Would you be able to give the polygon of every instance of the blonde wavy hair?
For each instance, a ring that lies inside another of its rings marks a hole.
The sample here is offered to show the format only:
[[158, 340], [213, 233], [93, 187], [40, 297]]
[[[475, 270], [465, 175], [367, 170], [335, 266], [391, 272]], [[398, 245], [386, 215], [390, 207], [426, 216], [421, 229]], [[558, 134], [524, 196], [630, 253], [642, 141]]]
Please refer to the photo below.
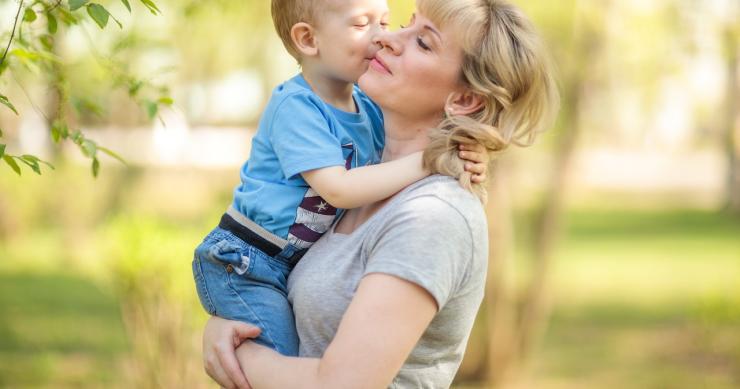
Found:
[[471, 184], [470, 173], [464, 171], [464, 163], [458, 156], [458, 145], [476, 143], [483, 145], [494, 158], [512, 144], [518, 146], [528, 146], [533, 143], [537, 135], [551, 125], [559, 106], [559, 97], [550, 60], [534, 27], [520, 9], [504, 1], [498, 0], [417, 0], [418, 10], [441, 28], [449, 27], [456, 32], [464, 53], [462, 67], [462, 81], [471, 91], [482, 98], [483, 106], [479, 111], [468, 115], [447, 115], [438, 126], [430, 131], [431, 142], [424, 152], [424, 165], [433, 172], [456, 177], [462, 186], [476, 194], [483, 201], [487, 200], [484, 184]]

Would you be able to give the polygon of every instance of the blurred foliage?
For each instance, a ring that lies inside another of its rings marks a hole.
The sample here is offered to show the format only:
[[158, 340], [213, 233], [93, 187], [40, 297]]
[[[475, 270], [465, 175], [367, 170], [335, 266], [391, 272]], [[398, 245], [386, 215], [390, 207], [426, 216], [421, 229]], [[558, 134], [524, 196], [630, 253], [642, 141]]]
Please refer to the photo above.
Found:
[[[7, 88], [8, 78], [13, 79], [26, 96], [31, 99], [26, 90], [25, 83], [47, 83], [52, 90], [51, 105], [45, 112], [36, 101], [30, 102], [36, 112], [46, 119], [53, 142], [69, 141], [78, 146], [83, 155], [90, 159], [93, 176], [97, 176], [100, 168], [99, 152], [125, 163], [118, 154], [87, 137], [78, 129], [71, 129], [70, 125], [75, 119], [68, 108], [74, 108], [78, 117], [91, 114], [101, 116], [104, 108], [89, 96], [82, 94], [75, 84], [70, 82], [69, 74], [75, 71], [74, 67], [59, 48], [58, 41], [75, 28], [83, 28], [87, 17], [101, 29], [105, 29], [110, 19], [122, 29], [123, 25], [104, 5], [86, 0], [36, 0], [30, 1], [18, 0], [16, 13], [10, 31], [0, 30], [0, 37], [7, 39], [7, 44], [0, 58], [0, 75], [3, 81], [2, 88]], [[129, 74], [121, 63], [113, 59], [115, 51], [108, 58], [96, 52], [94, 41], [90, 40], [90, 50], [106, 73], [104, 78], [111, 87], [95, 84], [96, 89], [109, 93], [110, 87], [126, 90], [130, 98], [138, 102], [146, 112], [150, 120], [156, 117], [160, 106], [170, 106], [172, 102], [166, 87], [156, 87], [149, 82]], [[8, 154], [5, 143], [0, 145], [0, 157], [16, 174], [21, 175], [21, 166], [25, 165], [40, 176], [42, 164], [52, 169], [54, 165], [31, 154], [16, 155]], [[154, 15], [162, 12], [152, 0], [137, 0], [141, 5]], [[22, 115], [6, 95], [0, 93], [0, 102], [17, 115]], [[130, 13], [132, 9], [129, 0], [120, 0], [120, 4]], [[0, 128], [0, 139], [4, 134]]]
[[[79, 387], [209, 387], [200, 365], [199, 331], [206, 316], [198, 304], [189, 268], [193, 248], [217, 221], [230, 195], [234, 172], [190, 171], [186, 174], [153, 170], [129, 174], [117, 167], [93, 181], [80, 166], [62, 164], [55, 175], [30, 181], [22, 190], [15, 183], [22, 179], [10, 175], [0, 176], [0, 220], [15, 225], [0, 241], [0, 309], [7, 313], [0, 318], [0, 386]], [[613, 201], [603, 205], [596, 201], [591, 206], [568, 209], [564, 237], [556, 252], [553, 287], [556, 304], [544, 343], [538, 348], [524, 381], [531, 387], [544, 389], [561, 387], [608, 388], [731, 388], [740, 384], [740, 341], [736, 329], [740, 322], [740, 241], [740, 221], [725, 214], [695, 209], [632, 209]], [[457, 378], [460, 385], [476, 385], [482, 373], [474, 369], [476, 356], [481, 356], [483, 322], [478, 324], [470, 342], [466, 362]], [[530, 209], [516, 209], [517, 231], [526, 231], [532, 222]], [[60, 208], [47, 199], [50, 188], [74, 186], [75, 190], [58, 192], [57, 199], [68, 204]], [[208, 188], [187, 196], [172, 187], [174, 183], [190, 188]], [[517, 275], [526, 279], [530, 262], [517, 260]], [[526, 236], [518, 236], [517, 252], [526, 257]], [[110, 199], [116, 192], [120, 196], [114, 203]]]
[[[199, 306], [190, 274], [191, 251], [216, 223], [238, 178], [235, 170], [106, 165], [106, 172], [96, 180], [61, 151], [51, 156], [57, 172], [33, 178], [0, 173], [0, 387], [210, 387], [200, 363], [199, 331], [206, 316]], [[637, 207], [633, 198], [598, 195], [565, 210], [564, 228], [553, 254], [552, 295], [555, 303], [551, 323], [527, 368], [520, 386], [538, 388], [655, 388], [740, 387], [740, 225], [736, 217], [692, 206], [682, 195], [662, 197], [649, 207]], [[108, 24], [102, 31], [104, 13], [88, 1], [63, 2], [51, 12], [57, 22], [56, 34], [50, 33], [47, 7], [51, 2], [27, 2], [21, 10], [19, 47], [36, 55], [8, 54], [8, 67], [0, 70], [2, 93], [14, 83], [31, 87], [0, 96], [3, 144], [0, 153], [14, 152], [12, 161], [30, 166], [43, 161], [14, 158], [18, 154], [3, 142], [15, 135], [20, 96], [36, 101], [34, 108], [45, 113], [51, 138], [75, 140], [88, 156], [106, 152], [85, 136], [76, 136], [76, 128], [113, 124], [124, 129], [141, 125], [171, 103], [169, 89], [160, 85], [172, 85], [173, 94], [188, 109], [191, 90], [245, 68], [261, 75], [259, 87], [266, 92], [287, 76], [279, 65], [287, 56], [273, 31], [266, 0], [156, 0], [161, 14], [150, 18], [146, 2], [133, 4], [130, 15], [125, 2], [101, 1], [98, 3], [110, 10]], [[691, 29], [720, 23], [695, 22], [700, 0], [641, 2], [567, 0], [562, 2], [522, 1], [518, 2], [535, 21], [549, 42], [566, 96], [579, 98], [565, 108], [574, 110], [546, 137], [544, 156], [537, 170], [528, 165], [516, 171], [521, 175], [541, 179], [538, 170], [551, 166], [551, 149], [574, 123], [585, 129], [579, 143], [621, 145], [624, 136], [619, 132], [623, 105], [653, 111], [665, 78], [686, 71], [682, 61], [702, 48], [691, 38]], [[517, 287], [532, 277], [533, 264], [529, 259], [535, 212], [528, 201], [516, 204], [514, 216]], [[479, 360], [485, 357], [485, 311], [480, 315], [458, 378], [458, 385], [478, 387], [485, 376]], [[692, 102], [702, 114], [692, 125], [698, 146], [712, 142], [715, 106], [701, 99]], [[392, 27], [407, 22], [414, 2], [406, 0], [392, 0]], [[531, 193], [514, 193], [516, 200], [535, 196]], [[650, 121], [641, 116], [638, 124], [646, 128]], [[289, 57], [288, 73], [298, 69]], [[85, 5], [75, 11], [68, 9], [71, 3]], [[550, 194], [539, 186], [533, 193]], [[125, 27], [119, 31], [113, 16]], [[75, 22], [64, 23], [68, 13]]]

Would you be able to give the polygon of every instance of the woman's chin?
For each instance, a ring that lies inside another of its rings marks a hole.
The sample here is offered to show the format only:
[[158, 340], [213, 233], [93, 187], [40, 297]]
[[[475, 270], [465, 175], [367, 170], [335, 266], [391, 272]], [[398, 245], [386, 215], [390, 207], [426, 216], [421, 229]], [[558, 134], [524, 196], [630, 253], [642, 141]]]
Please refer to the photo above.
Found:
[[359, 77], [357, 82], [360, 89], [372, 99], [374, 100], [378, 97], [377, 91], [382, 88], [378, 88], [379, 79], [374, 75], [371, 69], [364, 73]]

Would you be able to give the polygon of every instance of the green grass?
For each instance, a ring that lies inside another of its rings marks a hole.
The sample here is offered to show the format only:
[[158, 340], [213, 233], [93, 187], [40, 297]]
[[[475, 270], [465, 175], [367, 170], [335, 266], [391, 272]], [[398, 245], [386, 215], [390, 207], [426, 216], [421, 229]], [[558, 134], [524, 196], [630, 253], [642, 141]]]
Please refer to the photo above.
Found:
[[[719, 389], [740, 387], [740, 220], [719, 213], [696, 210], [657, 210], [580, 209], [567, 212], [565, 231], [554, 256], [551, 295], [555, 304], [550, 325], [533, 361], [524, 387], [540, 389], [571, 388]], [[95, 247], [81, 243], [72, 251], [56, 231], [35, 231], [35, 235], [17, 236], [0, 251], [0, 387], [108, 387], [121, 380], [126, 359], [131, 357], [117, 302], [110, 292], [98, 287], [100, 273], [86, 270], [96, 267], [71, 253], [84, 253], [92, 259], [100, 258]], [[132, 277], [168, 277], [166, 285], [191, 285], [189, 270], [176, 262], [187, 256], [197, 234], [192, 227], [169, 228], [167, 223], [139, 223], [125, 218], [108, 220], [98, 228], [112, 233], [100, 235], [121, 244], [110, 249], [118, 256], [139, 259], [130, 263]], [[151, 256], [172, 265], [153, 272]], [[64, 261], [55, 256], [54, 252], [66, 251]], [[526, 265], [519, 272], [526, 276]]]
[[740, 293], [740, 219], [718, 213], [702, 211], [590, 210], [569, 212], [567, 229], [556, 256], [553, 277], [554, 312], [542, 346], [535, 359], [530, 386], [536, 388], [706, 388], [740, 388]]
[[0, 276], [0, 309], [3, 313], [0, 317], [0, 387], [56, 387], [60, 386], [81, 387], [98, 387], [111, 382], [117, 377], [117, 358], [128, 349], [117, 303], [110, 295], [102, 291], [92, 282], [82, 277], [60, 273], [38, 274], [2, 272]]

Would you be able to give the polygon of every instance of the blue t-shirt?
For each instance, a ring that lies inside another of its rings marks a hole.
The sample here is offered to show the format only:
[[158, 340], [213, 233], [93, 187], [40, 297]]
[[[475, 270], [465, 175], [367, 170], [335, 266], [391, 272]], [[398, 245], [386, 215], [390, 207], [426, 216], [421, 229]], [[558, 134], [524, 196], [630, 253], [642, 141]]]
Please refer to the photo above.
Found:
[[252, 141], [252, 146], [249, 159], [241, 168], [241, 183], [234, 191], [234, 208], [265, 229], [300, 248], [308, 248], [326, 231], [338, 214], [338, 210], [327, 203], [302, 178], [301, 173], [315, 169], [334, 166], [343, 166], [348, 169], [379, 163], [384, 143], [383, 117], [379, 108], [356, 85], [352, 94], [359, 112], [353, 113], [340, 110], [325, 103], [314, 93], [301, 74], [276, 87], [259, 123], [258, 130]]

